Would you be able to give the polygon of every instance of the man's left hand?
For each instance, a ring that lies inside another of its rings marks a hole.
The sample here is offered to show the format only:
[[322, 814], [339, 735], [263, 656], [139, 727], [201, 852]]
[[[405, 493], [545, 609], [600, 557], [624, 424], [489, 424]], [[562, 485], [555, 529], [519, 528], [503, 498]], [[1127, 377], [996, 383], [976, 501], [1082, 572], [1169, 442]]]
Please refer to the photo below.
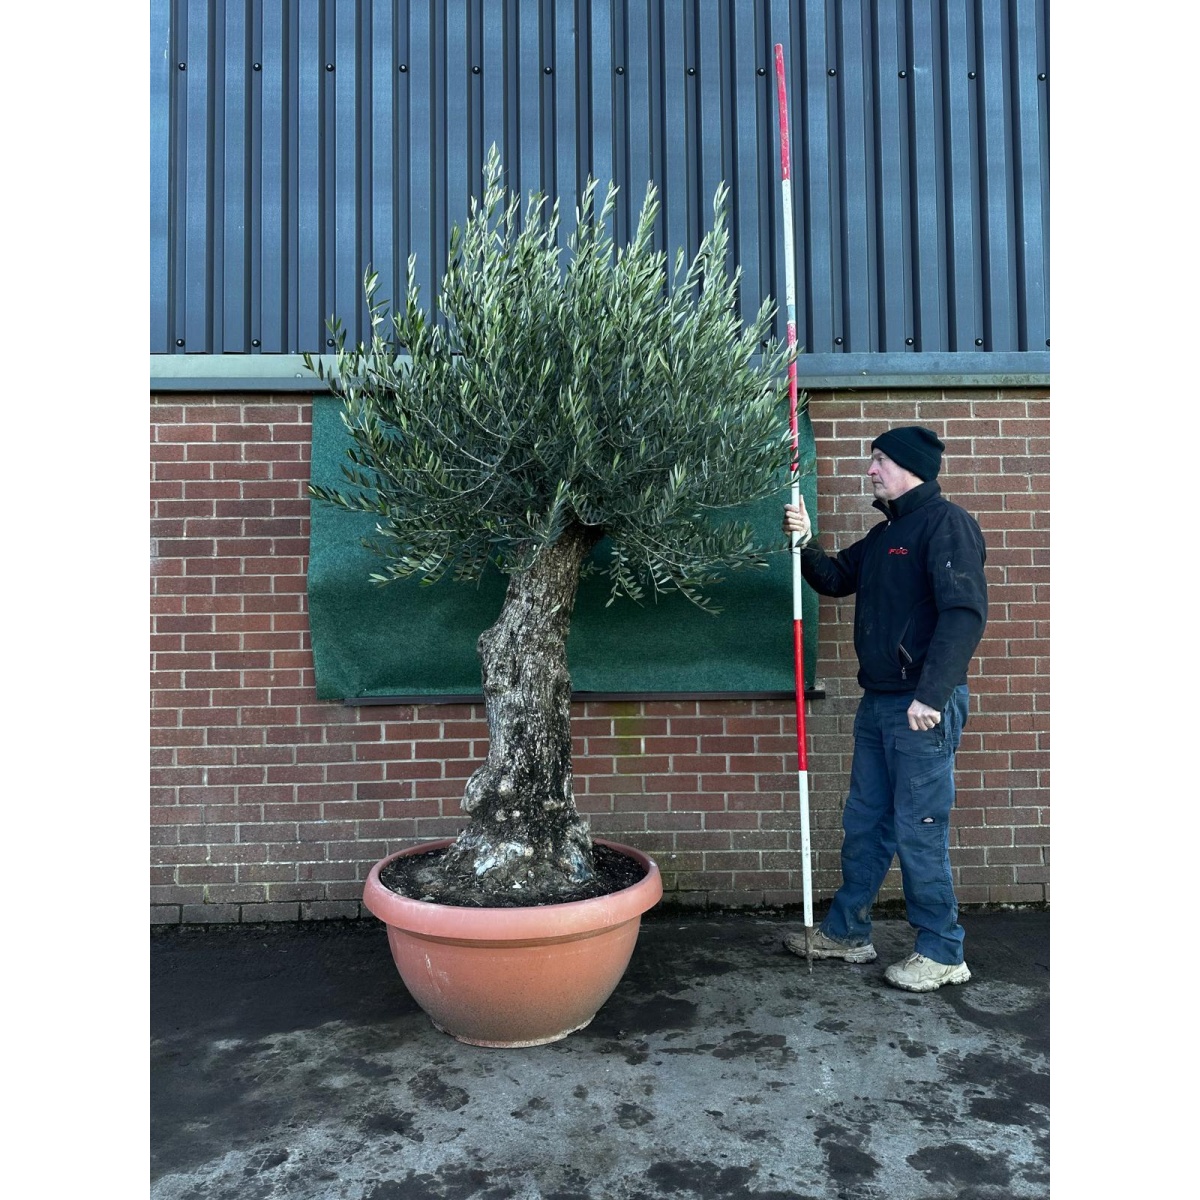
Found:
[[940, 711], [924, 704], [915, 698], [907, 711], [908, 722], [911, 730], [920, 732], [931, 730], [941, 722], [941, 715]]

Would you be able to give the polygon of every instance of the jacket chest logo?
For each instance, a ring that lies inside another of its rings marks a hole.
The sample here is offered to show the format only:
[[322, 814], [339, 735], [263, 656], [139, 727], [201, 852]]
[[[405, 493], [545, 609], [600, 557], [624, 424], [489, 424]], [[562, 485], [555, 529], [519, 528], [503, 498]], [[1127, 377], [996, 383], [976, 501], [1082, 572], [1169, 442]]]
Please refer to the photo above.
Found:
[[899, 547], [893, 547], [888, 550], [888, 555], [907, 555], [909, 552], [907, 548]]

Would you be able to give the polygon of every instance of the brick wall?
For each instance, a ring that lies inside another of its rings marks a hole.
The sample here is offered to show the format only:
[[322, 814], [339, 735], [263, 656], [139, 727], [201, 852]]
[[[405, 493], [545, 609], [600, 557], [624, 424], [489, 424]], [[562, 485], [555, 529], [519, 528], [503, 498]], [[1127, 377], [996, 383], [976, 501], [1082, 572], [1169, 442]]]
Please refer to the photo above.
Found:
[[[307, 499], [310, 406], [287, 398], [152, 396], [152, 643], [151, 918], [157, 922], [222, 922], [359, 917], [362, 882], [372, 862], [394, 848], [458, 831], [462, 784], [486, 752], [482, 706], [440, 705], [353, 708], [316, 701], [306, 610]], [[1048, 901], [1048, 392], [1011, 391], [819, 393], [810, 399], [820, 463], [820, 536], [828, 549], [853, 541], [875, 520], [862, 469], [871, 437], [887, 425], [918, 422], [936, 429], [948, 444], [943, 489], [978, 518], [987, 538], [991, 620], [971, 673], [972, 711], [960, 752], [951, 855], [963, 904]], [[718, 906], [797, 904], [801, 889], [793, 721], [789, 703], [758, 701], [580, 703], [575, 713], [577, 803], [596, 831], [650, 851], [662, 868], [669, 903]], [[853, 603], [822, 601], [819, 676], [828, 698], [810, 703], [810, 792], [815, 896], [819, 906], [837, 887], [840, 814], [852, 749], [851, 722], [858, 693], [851, 636]], [[898, 873], [892, 872], [880, 898], [899, 899]]]

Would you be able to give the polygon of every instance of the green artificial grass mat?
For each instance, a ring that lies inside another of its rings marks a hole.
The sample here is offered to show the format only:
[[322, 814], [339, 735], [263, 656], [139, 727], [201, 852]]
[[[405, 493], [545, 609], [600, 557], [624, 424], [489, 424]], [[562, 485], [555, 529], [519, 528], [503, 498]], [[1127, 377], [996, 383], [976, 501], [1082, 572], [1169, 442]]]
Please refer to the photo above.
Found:
[[[608, 607], [609, 582], [601, 573], [582, 580], [568, 642], [568, 658], [574, 691], [615, 694], [793, 692], [792, 571], [780, 526], [783, 505], [790, 496], [784, 480], [779, 495], [734, 512], [751, 523], [763, 543], [781, 548], [765, 570], [733, 571], [707, 593], [722, 612], [712, 617], [675, 593], [655, 600], [650, 592], [641, 605], [621, 597]], [[382, 586], [368, 580], [382, 561], [360, 544], [374, 529], [374, 517], [313, 500], [307, 586], [318, 699], [363, 700], [391, 696], [438, 698], [482, 693], [475, 643], [480, 633], [495, 621], [503, 600], [507, 577], [490, 569], [479, 583], [395, 581]], [[340, 419], [340, 402], [331, 396], [316, 396], [313, 405], [312, 481], [337, 488], [345, 484], [341, 469], [351, 440]], [[803, 586], [806, 685], [813, 687], [818, 653], [816, 594]], [[800, 417], [801, 463], [815, 460], [812, 426], [806, 413]], [[809, 513], [816, 513], [816, 476], [809, 473], [800, 484]], [[606, 541], [594, 553], [603, 562]]]

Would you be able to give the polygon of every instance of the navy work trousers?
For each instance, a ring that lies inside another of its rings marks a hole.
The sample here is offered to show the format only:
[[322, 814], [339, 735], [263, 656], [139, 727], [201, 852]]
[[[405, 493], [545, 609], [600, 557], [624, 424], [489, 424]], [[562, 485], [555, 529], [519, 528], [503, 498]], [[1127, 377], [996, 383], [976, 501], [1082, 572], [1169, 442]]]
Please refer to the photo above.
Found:
[[871, 907], [896, 854], [899, 858], [908, 919], [917, 932], [915, 951], [943, 965], [962, 963], [964, 931], [959, 923], [949, 858], [949, 819], [954, 800], [954, 758], [968, 714], [968, 689], [964, 684], [954, 690], [937, 727], [916, 733], [908, 727], [907, 710], [915, 696], [865, 691], [856, 715], [850, 786], [843, 814], [842, 883], [820, 928], [827, 936], [858, 945], [871, 939]]

